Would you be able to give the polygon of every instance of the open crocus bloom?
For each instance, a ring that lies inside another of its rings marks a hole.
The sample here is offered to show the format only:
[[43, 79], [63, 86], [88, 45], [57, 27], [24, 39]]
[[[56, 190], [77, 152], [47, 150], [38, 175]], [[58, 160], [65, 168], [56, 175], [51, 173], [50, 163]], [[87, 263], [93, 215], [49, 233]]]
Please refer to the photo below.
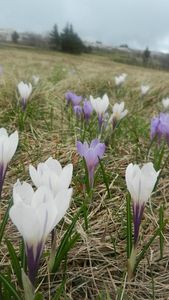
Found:
[[90, 145], [86, 142], [82, 143], [79, 141], [77, 143], [77, 150], [80, 156], [85, 158], [83, 159], [85, 159], [88, 171], [89, 179], [90, 186], [93, 187], [94, 177], [94, 172], [99, 162], [99, 157], [100, 159], [103, 157], [105, 150], [105, 144], [100, 142], [98, 139], [93, 139]]
[[18, 84], [18, 89], [21, 99], [22, 106], [23, 110], [25, 110], [28, 98], [29, 98], [31, 93], [32, 93], [32, 87], [31, 83], [27, 84], [22, 81]]
[[98, 116], [99, 126], [100, 129], [102, 124], [103, 118], [103, 117], [105, 113], [108, 108], [109, 104], [109, 99], [107, 95], [105, 94], [102, 98], [98, 98], [100, 97], [94, 99], [91, 95], [90, 97], [90, 101], [93, 108], [96, 112]]
[[53, 194], [55, 196], [60, 190], [69, 188], [72, 179], [73, 165], [69, 164], [63, 168], [62, 167], [60, 163], [56, 160], [50, 157], [45, 162], [41, 163], [38, 164], [37, 169], [36, 169], [31, 165], [29, 166], [29, 170], [30, 176], [34, 184], [37, 188], [43, 185], [49, 187]]
[[143, 165], [141, 169], [138, 164], [133, 165], [132, 163], [129, 164], [126, 170], [126, 175], [125, 173], [127, 188], [131, 195], [131, 197], [133, 201], [133, 207], [134, 227], [134, 245], [136, 246], [138, 240], [139, 230], [140, 225], [142, 218], [145, 205], [145, 204], [148, 200], [153, 190], [158, 176], [160, 171], [156, 172], [154, 168], [152, 163], [151, 162]]
[[113, 112], [111, 116], [110, 115], [109, 123], [112, 123], [113, 129], [114, 129], [117, 123], [123, 118], [127, 115], [128, 111], [126, 108], [124, 111], [124, 104], [125, 106], [124, 102], [120, 102], [122, 103], [115, 103], [112, 110]]
[[4, 180], [7, 168], [7, 167], [15, 152], [17, 148], [18, 144], [18, 140], [19, 140], [18, 136], [18, 132], [16, 131], [9, 136], [5, 128], [0, 128], [0, 196], [1, 198], [1, 194]]
[[150, 86], [148, 85], [141, 85], [141, 95], [143, 96], [147, 94], [150, 88]]
[[169, 108], [169, 98], [163, 98], [162, 101], [163, 106], [165, 109]]
[[36, 274], [38, 270], [39, 262], [41, 254], [43, 250], [44, 245], [48, 235], [59, 222], [64, 215], [69, 206], [71, 198], [72, 193], [72, 189], [64, 189], [58, 192], [56, 196], [53, 195], [50, 189], [46, 186], [41, 186], [34, 192], [30, 184], [24, 182], [22, 185], [19, 180], [18, 180], [13, 189], [13, 205], [10, 210], [9, 214], [11, 219], [24, 239], [30, 280], [34, 284]]
[[151, 120], [151, 133], [150, 135], [152, 140], [156, 135], [158, 139], [159, 144], [160, 142], [162, 137], [166, 138], [166, 140], [169, 147], [169, 113], [160, 113], [160, 115], [156, 117]]
[[127, 75], [128, 74], [122, 73], [121, 75], [117, 76], [115, 76], [115, 82], [116, 86], [118, 86], [125, 82]]

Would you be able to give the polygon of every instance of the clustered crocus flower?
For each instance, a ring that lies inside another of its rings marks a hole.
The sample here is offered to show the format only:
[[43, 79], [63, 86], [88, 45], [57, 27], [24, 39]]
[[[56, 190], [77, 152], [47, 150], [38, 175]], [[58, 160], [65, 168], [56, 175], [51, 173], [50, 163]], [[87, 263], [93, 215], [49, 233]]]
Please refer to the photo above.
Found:
[[99, 128], [100, 130], [103, 122], [103, 118], [105, 113], [108, 108], [109, 104], [109, 99], [107, 95], [106, 94], [101, 98], [99, 97], [94, 99], [91, 95], [90, 97], [90, 101], [93, 108], [97, 114], [98, 116]]
[[4, 128], [0, 128], [0, 199], [1, 197], [2, 189], [4, 181], [7, 168], [9, 163], [16, 151], [18, 144], [19, 137], [18, 136], [18, 132], [16, 131], [9, 136], [8, 135], [7, 130]]
[[169, 98], [167, 97], [168, 98], [164, 98], [163, 97], [162, 102], [164, 109], [165, 109], [169, 108]]
[[85, 121], [88, 122], [91, 116], [93, 111], [93, 106], [92, 108], [91, 102], [86, 99], [85, 98], [83, 102], [82, 96], [78, 96], [74, 93], [70, 91], [68, 91], [65, 95], [67, 103], [67, 107], [70, 103], [72, 106], [73, 111], [78, 118], [80, 117], [84, 118]]
[[79, 96], [74, 93], [70, 91], [68, 91], [65, 95], [67, 103], [67, 105], [71, 104], [72, 106], [76, 106], [80, 105], [80, 103], [82, 100], [82, 96]]
[[150, 86], [148, 85], [141, 85], [140, 90], [141, 88], [141, 95], [143, 96], [147, 94], [150, 89]]
[[86, 142], [82, 143], [79, 141], [77, 141], [77, 150], [80, 156], [84, 158], [86, 162], [87, 168], [88, 169], [89, 183], [91, 188], [93, 187], [94, 179], [94, 172], [99, 162], [99, 158], [100, 160], [103, 156], [105, 151], [105, 144], [100, 142], [98, 139], [95, 139], [91, 141], [90, 145], [85, 141]]
[[23, 111], [27, 108], [26, 107], [28, 99], [30, 96], [32, 92], [32, 87], [31, 83], [27, 84], [22, 81], [18, 84], [18, 89], [21, 99], [21, 103]]
[[158, 139], [159, 144], [163, 136], [166, 140], [169, 147], [169, 113], [160, 113], [160, 115], [156, 117], [154, 117], [151, 121], [151, 131], [150, 135], [151, 139], [155, 138], [156, 136]]
[[109, 120], [109, 124], [112, 124], [113, 129], [114, 129], [119, 121], [127, 115], [128, 111], [126, 108], [124, 111], [124, 104], [125, 106], [124, 102], [120, 102], [122, 103], [115, 103], [113, 106], [112, 111], [113, 111], [112, 115], [111, 115]]
[[31, 185], [25, 182], [21, 184], [19, 180], [14, 186], [13, 191], [13, 205], [10, 210], [9, 214], [11, 219], [24, 239], [27, 258], [28, 269], [29, 273], [29, 278], [34, 286], [36, 275], [38, 270], [40, 258], [46, 241], [49, 234], [59, 222], [66, 212], [70, 204], [72, 192], [72, 188], [69, 187], [71, 181], [73, 168], [71, 164], [62, 168], [59, 162], [51, 158], [48, 159], [48, 160], [38, 165], [37, 170], [32, 166], [29, 167], [30, 175], [37, 189], [35, 192]]
[[115, 85], [118, 86], [122, 85], [125, 81], [127, 76], [127, 74], [123, 73], [121, 75], [117, 76], [115, 76], [114, 80], [115, 78]]
[[144, 210], [145, 205], [149, 198], [154, 188], [158, 176], [160, 171], [156, 172], [151, 162], [144, 164], [142, 168], [140, 168], [136, 163], [134, 166], [131, 162], [127, 167], [125, 176], [126, 180], [127, 188], [131, 195], [132, 200], [133, 204], [133, 210], [134, 230], [134, 247], [136, 247], [138, 240], [139, 234], [139, 230]]

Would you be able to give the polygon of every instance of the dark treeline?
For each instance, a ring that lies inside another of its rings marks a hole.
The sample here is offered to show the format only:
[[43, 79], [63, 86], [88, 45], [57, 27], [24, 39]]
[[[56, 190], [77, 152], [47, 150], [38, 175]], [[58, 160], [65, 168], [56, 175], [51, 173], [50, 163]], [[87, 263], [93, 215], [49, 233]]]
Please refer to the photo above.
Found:
[[78, 35], [74, 30], [72, 25], [71, 24], [67, 24], [61, 33], [59, 33], [58, 28], [59, 27], [55, 24], [53, 28], [49, 34], [45, 36], [39, 35], [41, 34], [31, 33], [27, 32], [19, 35], [16, 31], [13, 32], [11, 38], [14, 43], [21, 44], [29, 46], [33, 46], [42, 48], [46, 48], [54, 50], [59, 51], [75, 54], [80, 54], [84, 52], [90, 52], [91, 48], [85, 46], [81, 39]]

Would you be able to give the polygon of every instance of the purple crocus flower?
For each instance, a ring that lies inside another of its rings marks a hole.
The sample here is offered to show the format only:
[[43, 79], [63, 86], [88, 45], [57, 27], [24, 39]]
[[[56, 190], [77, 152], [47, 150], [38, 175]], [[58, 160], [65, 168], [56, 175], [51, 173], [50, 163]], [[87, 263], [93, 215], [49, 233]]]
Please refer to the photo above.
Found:
[[83, 103], [83, 111], [85, 120], [88, 122], [93, 111], [93, 106], [92, 108], [91, 102], [86, 99], [85, 99]]
[[77, 105], [73, 107], [73, 111], [75, 112], [76, 116], [80, 118], [82, 115], [82, 111], [83, 113], [82, 107], [79, 105]]
[[67, 105], [69, 105], [70, 102], [72, 105], [72, 106], [76, 106], [79, 105], [82, 100], [82, 96], [79, 96], [74, 93], [70, 91], [68, 91], [65, 95], [67, 101]]
[[85, 158], [83, 159], [85, 159], [88, 171], [89, 179], [90, 186], [93, 187], [94, 179], [94, 172], [99, 162], [99, 158], [100, 160], [103, 156], [105, 151], [105, 144], [100, 142], [98, 139], [94, 139], [90, 144], [90, 146], [86, 141], [83, 143], [82, 144], [79, 140], [77, 143], [77, 150], [80, 156]]
[[72, 105], [75, 106], [79, 105], [82, 100], [82, 96], [79, 96], [75, 94], [74, 93], [71, 99]]
[[71, 102], [72, 96], [73, 98], [74, 93], [70, 91], [68, 91], [65, 95], [67, 103], [66, 102], [67, 107]]
[[151, 133], [150, 135], [152, 140], [156, 135], [158, 138], [158, 142], [160, 142], [162, 137], [166, 138], [166, 140], [169, 147], [169, 114], [167, 113], [160, 113], [160, 115], [156, 117], [151, 120]]

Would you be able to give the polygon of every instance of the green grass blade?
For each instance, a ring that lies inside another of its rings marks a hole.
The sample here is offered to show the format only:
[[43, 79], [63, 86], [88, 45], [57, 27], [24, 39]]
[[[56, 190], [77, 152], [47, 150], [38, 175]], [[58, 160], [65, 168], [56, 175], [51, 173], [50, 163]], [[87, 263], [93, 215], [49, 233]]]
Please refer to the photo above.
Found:
[[0, 245], [3, 238], [4, 233], [6, 225], [8, 221], [9, 215], [9, 211], [12, 205], [12, 197], [10, 200], [7, 208], [2, 221], [0, 225]]
[[98, 156], [100, 166], [101, 168], [102, 173], [103, 177], [103, 180], [105, 184], [107, 191], [109, 199], [110, 197], [111, 199], [111, 193], [110, 192], [108, 179], [106, 174], [105, 171], [103, 164], [100, 158]]
[[13, 298], [14, 299], [19, 300], [23, 300], [20, 296], [11, 282], [8, 281], [8, 280], [4, 275], [0, 274], [0, 282], [3, 283], [4, 287], [8, 289], [7, 290], [11, 293], [10, 294]]
[[33, 300], [43, 300], [44, 299], [42, 294], [38, 292], [39, 293], [36, 293]]
[[[139, 255], [138, 255], [135, 266], [134, 271], [135, 272], [140, 262], [144, 257], [144, 256], [148, 249], [155, 239], [160, 233], [162, 229], [160, 228], [158, 228], [155, 232], [153, 236], [151, 237], [149, 241], [143, 248], [143, 249]], [[166, 222], [165, 222], [163, 227], [163, 229], [166, 224]]]
[[54, 263], [52, 268], [52, 272], [56, 272], [58, 269], [62, 260], [66, 255], [70, 249], [75, 243], [79, 237], [79, 234], [75, 234], [72, 238], [71, 240], [71, 235], [74, 228], [82, 210], [80, 208], [79, 210], [72, 220], [72, 222], [68, 228], [60, 244], [55, 257]]
[[22, 287], [22, 283], [21, 268], [20, 263], [14, 248], [10, 241], [6, 239], [6, 243], [8, 250], [11, 262], [12, 267], [17, 278], [19, 284], [21, 288]]

